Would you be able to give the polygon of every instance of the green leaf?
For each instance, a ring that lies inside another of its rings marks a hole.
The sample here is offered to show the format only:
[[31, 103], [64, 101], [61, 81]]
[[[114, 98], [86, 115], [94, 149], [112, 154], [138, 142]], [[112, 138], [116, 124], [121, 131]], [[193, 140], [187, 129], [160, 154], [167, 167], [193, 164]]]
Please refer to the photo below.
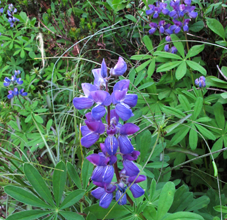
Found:
[[[223, 147], [224, 141], [223, 137], [222, 137], [218, 139], [214, 144], [211, 150], [211, 152], [218, 151], [216, 150], [221, 150]], [[217, 158], [220, 153], [215, 153], [217, 154], [213, 154], [214, 159]]]
[[164, 218], [162, 219], [165, 220], [203, 220], [205, 219], [201, 216], [197, 214], [189, 212], [176, 212], [178, 213], [171, 214]]
[[126, 17], [126, 18], [136, 23], [137, 21], [135, 17], [132, 15], [128, 14], [124, 16]]
[[73, 166], [70, 162], [67, 162], [67, 169], [70, 176], [73, 181], [78, 188], [81, 189], [82, 187], [79, 175], [78, 174]]
[[59, 212], [65, 219], [70, 220], [84, 220], [84, 218], [80, 215], [74, 212], [68, 211], [59, 211]]
[[169, 35], [171, 36], [171, 40], [172, 40], [174, 45], [177, 49], [180, 54], [183, 58], [185, 57], [184, 52], [184, 47], [182, 43], [181, 41], [180, 43], [180, 39], [174, 34]]
[[[82, 178], [83, 184], [83, 188], [86, 189], [90, 178], [93, 171], [93, 167], [94, 167], [92, 163], [90, 163], [86, 158], [83, 163], [82, 172]], [[86, 157], [94, 152], [92, 151], [90, 151], [86, 156]]]
[[165, 162], [161, 161], [157, 161], [157, 162], [148, 163], [146, 166], [146, 168], [155, 168], [156, 169], [169, 166], [169, 164]]
[[208, 130], [204, 127], [198, 124], [195, 124], [195, 125], [198, 129], [201, 134], [206, 138], [211, 140], [215, 140], [216, 138], [211, 131]]
[[179, 80], [184, 77], [184, 76], [186, 73], [187, 68], [186, 67], [186, 62], [184, 61], [182, 61], [180, 65], [177, 67], [176, 71], [175, 75], [176, 73], [176, 79]]
[[[103, 208], [99, 206], [99, 204], [92, 205], [88, 207], [85, 209], [85, 213], [88, 213], [89, 211], [95, 215], [97, 219], [103, 219], [107, 213], [109, 213], [106, 219], [115, 219], [120, 218], [127, 215], [131, 213], [125, 206], [128, 207], [127, 205], [123, 206], [117, 205], [114, 204], [117, 202], [113, 201], [115, 202], [111, 202], [110, 206], [106, 209]], [[115, 205], [111, 212], [109, 212], [113, 205]]]
[[162, 106], [162, 111], [168, 115], [169, 116], [174, 116], [180, 118], [187, 116], [181, 111], [175, 108], [173, 108], [169, 106], [164, 106], [163, 108]]
[[182, 106], [185, 112], [186, 111], [190, 111], [191, 109], [188, 99], [183, 95], [181, 94], [179, 94], [178, 97], [179, 100], [181, 105], [182, 105]]
[[149, 36], [147, 35], [145, 35], [142, 39], [148, 51], [152, 54], [153, 52], [153, 45], [151, 40]]
[[60, 207], [60, 209], [64, 209], [69, 207], [73, 205], [79, 201], [84, 195], [85, 194], [85, 190], [77, 189], [79, 190], [76, 190], [71, 193], [65, 198]]
[[194, 150], [197, 148], [198, 138], [198, 134], [196, 129], [194, 125], [192, 123], [192, 126], [189, 133], [189, 144], [191, 149]]
[[191, 48], [190, 49], [187, 54], [186, 57], [187, 60], [189, 58], [195, 56], [204, 50], [205, 45], [203, 44], [201, 45], [196, 45]]
[[194, 32], [198, 32], [202, 30], [204, 26], [204, 23], [201, 19], [200, 21], [193, 23], [195, 24], [190, 25], [189, 30], [193, 31]]
[[134, 85], [135, 86], [139, 85], [139, 84], [144, 78], [146, 74], [146, 72], [144, 71], [140, 71], [135, 80]]
[[198, 97], [195, 103], [194, 110], [194, 112], [192, 114], [192, 120], [195, 120], [199, 115], [202, 109], [203, 105], [203, 98], [202, 97]]
[[217, 102], [214, 106], [214, 112], [216, 121], [219, 127], [220, 128], [224, 130], [225, 124], [225, 119], [223, 107], [221, 103]]
[[[67, 174], [66, 170], [66, 166], [65, 166], [64, 162], [60, 161], [56, 166], [56, 170], [54, 170], [53, 177], [53, 191], [57, 207], [59, 206], [62, 196], [66, 182]], [[60, 171], [61, 170], [63, 171]]]
[[200, 198], [196, 199], [194, 199], [192, 203], [190, 203], [188, 207], [187, 206], [186, 211], [194, 211], [204, 208], [209, 204], [210, 200], [208, 196], [201, 196]]
[[143, 54], [139, 54], [141, 55], [134, 55], [129, 59], [136, 60], [141, 60], [152, 59], [153, 57], [154, 56]]
[[156, 56], [154, 55], [159, 56], [165, 58], [175, 59], [179, 59], [182, 60], [182, 58], [178, 55], [172, 53], [160, 51], [157, 51], [152, 55]]
[[173, 137], [171, 140], [171, 144], [174, 145], [175, 145], [181, 141], [187, 134], [190, 128], [188, 127], [182, 127], [182, 129], [177, 132]]
[[7, 219], [8, 220], [35, 220], [40, 218], [41, 217], [51, 213], [51, 211], [34, 210], [29, 210], [27, 211], [22, 211], [9, 216]]
[[34, 119], [35, 117], [36, 122], [42, 124], [43, 123], [43, 119], [38, 115], [34, 114]]
[[171, 206], [173, 202], [175, 190], [175, 186], [173, 182], [167, 182], [162, 189], [159, 200], [158, 201], [157, 218], [157, 220], [158, 220], [162, 219], [165, 214], [167, 213]]
[[146, 88], [154, 84], [154, 82], [147, 82], [143, 84], [136, 89], [141, 90]]
[[155, 179], [152, 179], [150, 187], [150, 191], [149, 189], [150, 192], [149, 197], [149, 201], [152, 201], [153, 198], [156, 190], [156, 183]]
[[218, 206], [213, 207], [215, 211], [220, 212], [227, 213], [227, 207], [226, 206], [222, 206], [222, 208], [220, 205], [216, 205]]
[[208, 74], [207, 73], [206, 69], [205, 69], [200, 65], [197, 63], [193, 61], [187, 60], [186, 62], [188, 66], [192, 68], [194, 70], [199, 72], [204, 75]]
[[218, 35], [223, 38], [224, 41], [225, 39], [225, 31], [222, 25], [218, 20], [211, 18], [206, 17], [208, 18], [206, 18], [207, 24], [207, 25], [212, 31]]
[[48, 202], [53, 207], [55, 207], [51, 194], [45, 182], [42, 178], [42, 177], [38, 171], [30, 164], [29, 163], [25, 163], [24, 166], [24, 172], [26, 176], [26, 177], [32, 186], [40, 196], [42, 198]]
[[155, 70], [156, 66], [155, 65], [155, 59], [152, 59], [152, 60], [148, 68], [147, 75], [148, 73], [148, 78], [150, 78], [153, 74]]
[[174, 68], [180, 64], [181, 64], [182, 61], [172, 61], [174, 62], [169, 62], [162, 65], [158, 67], [156, 71], [159, 72], [165, 72], [170, 70]]
[[15, 186], [6, 186], [5, 188], [4, 186], [4, 191], [13, 198], [21, 202], [32, 206], [44, 208], [50, 209], [53, 208], [40, 199], [33, 194], [19, 187]]
[[139, 73], [140, 72], [144, 69], [145, 69], [146, 65], [147, 67], [151, 62], [151, 60], [149, 60], [143, 63], [137, 67], [136, 67], [135, 71]]

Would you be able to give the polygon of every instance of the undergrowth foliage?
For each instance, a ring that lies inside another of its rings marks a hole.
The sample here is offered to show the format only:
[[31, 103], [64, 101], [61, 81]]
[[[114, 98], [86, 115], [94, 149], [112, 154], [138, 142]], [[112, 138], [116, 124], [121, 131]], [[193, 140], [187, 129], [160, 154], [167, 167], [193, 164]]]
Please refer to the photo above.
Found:
[[0, 4], [0, 163], [0, 219], [16, 220], [47, 219], [75, 219], [170, 220], [174, 219], [223, 220], [227, 217], [226, 204], [227, 134], [226, 113], [227, 93], [227, 67], [226, 54], [227, 48], [226, 1], [170, 0], [161, 1], [155, 0], [129, 1], [116, 0], [100, 1], [95, 0], [33, 1], [14, 1], [2, 0]]

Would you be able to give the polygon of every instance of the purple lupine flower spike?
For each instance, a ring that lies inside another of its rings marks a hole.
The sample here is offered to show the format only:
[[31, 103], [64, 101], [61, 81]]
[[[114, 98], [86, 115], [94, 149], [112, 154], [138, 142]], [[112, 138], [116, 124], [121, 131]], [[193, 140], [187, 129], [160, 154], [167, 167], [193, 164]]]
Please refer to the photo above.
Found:
[[22, 85], [23, 83], [22, 79], [21, 78], [17, 78], [16, 80], [17, 84]]
[[[94, 76], [95, 80], [94, 78], [94, 84], [97, 88], [101, 89], [106, 87], [106, 80], [103, 78], [102, 73], [102, 72], [101, 68], [97, 69], [93, 69], [92, 72]], [[103, 73], [105, 73], [104, 69], [104, 65], [103, 68]]]
[[[123, 205], [127, 204], [127, 197], [125, 192], [127, 188], [127, 186], [124, 186], [124, 183], [119, 183], [117, 186], [117, 190], [115, 198], [119, 205]], [[123, 196], [121, 199], [122, 194]]]
[[12, 99], [14, 96], [14, 92], [11, 90], [8, 91], [9, 95], [7, 95], [8, 100], [9, 99]]
[[195, 80], [195, 84], [201, 88], [204, 87], [206, 87], [206, 78], [203, 76], [200, 77]]
[[116, 63], [115, 67], [110, 70], [110, 74], [114, 76], [119, 76], [123, 75], [126, 71], [127, 69], [127, 65], [123, 58], [121, 57], [119, 57], [117, 64]]
[[157, 29], [157, 24], [152, 22], [148, 25], [152, 28], [149, 30], [149, 34], [152, 34], [150, 35], [154, 34]]

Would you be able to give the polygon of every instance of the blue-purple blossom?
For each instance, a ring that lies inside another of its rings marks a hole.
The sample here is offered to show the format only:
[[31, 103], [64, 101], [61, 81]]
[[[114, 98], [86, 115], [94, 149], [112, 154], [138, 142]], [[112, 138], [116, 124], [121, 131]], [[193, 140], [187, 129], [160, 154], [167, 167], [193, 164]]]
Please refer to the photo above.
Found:
[[177, 50], [175, 46], [173, 46], [172, 48], [171, 46], [170, 52], [174, 54], [178, 53], [177, 52]]
[[169, 44], [167, 44], [164, 46], [164, 50], [167, 52], [169, 52]]
[[183, 30], [186, 32], [190, 31], [189, 30], [189, 26], [188, 25], [191, 19], [185, 19], [183, 25]]
[[9, 4], [7, 12], [8, 17], [9, 15], [8, 22], [10, 23], [10, 27], [13, 27], [15, 22], [18, 21], [20, 20], [14, 17], [13, 16], [15, 12], [16, 14], [17, 10], [18, 9], [14, 8], [13, 4]]
[[127, 65], [123, 58], [121, 57], [119, 57], [117, 64], [113, 67], [115, 68], [111, 68], [110, 73], [112, 76], [119, 76], [123, 75], [126, 71], [127, 69]]
[[127, 188], [127, 186], [124, 186], [124, 183], [119, 183], [117, 186], [117, 190], [115, 198], [119, 205], [123, 205], [127, 204], [127, 197], [125, 192]]
[[201, 88], [204, 87], [206, 87], [206, 78], [203, 76], [200, 77], [195, 80], [195, 84]]
[[152, 34], [150, 35], [154, 34], [157, 29], [157, 24], [152, 22], [148, 25], [152, 28], [149, 30], [149, 34]]

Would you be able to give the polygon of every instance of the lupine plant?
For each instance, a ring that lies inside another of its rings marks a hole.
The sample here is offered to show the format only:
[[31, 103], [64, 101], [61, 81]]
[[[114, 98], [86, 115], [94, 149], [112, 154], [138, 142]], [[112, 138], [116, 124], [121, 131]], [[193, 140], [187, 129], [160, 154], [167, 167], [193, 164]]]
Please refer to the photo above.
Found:
[[[144, 194], [144, 190], [137, 183], [144, 181], [147, 178], [143, 175], [139, 175], [140, 171], [139, 169], [133, 161], [137, 159], [140, 153], [139, 151], [135, 151], [128, 136], [136, 133], [139, 129], [139, 127], [132, 123], [120, 123], [119, 118], [124, 122], [131, 118], [133, 115], [131, 108], [136, 106], [138, 98], [136, 94], [128, 94], [129, 85], [130, 81], [126, 79], [120, 81], [115, 84], [111, 96], [110, 93], [109, 82], [113, 77], [123, 75], [127, 69], [127, 65], [123, 58], [119, 57], [118, 61], [114, 68], [111, 68], [109, 75], [104, 58], [100, 68], [91, 70], [94, 76], [94, 84], [84, 83], [83, 82], [82, 87], [85, 97], [75, 97], [73, 100], [74, 107], [79, 110], [84, 109], [89, 109], [95, 104], [91, 111], [86, 114], [85, 126], [81, 127], [82, 138], [81, 139], [81, 145], [87, 148], [89, 148], [99, 140], [101, 134], [107, 134], [104, 143], [100, 143], [100, 152], [97, 154], [88, 155], [87, 159], [96, 166], [91, 177], [91, 181], [98, 187], [90, 193], [96, 198], [100, 200], [99, 205], [104, 208], [108, 208], [113, 198], [113, 194], [116, 190], [115, 198], [119, 205], [124, 205], [127, 203], [126, 190], [128, 186], [134, 198], [138, 198]], [[117, 162], [117, 155], [121, 155], [123, 162], [123, 168], [119, 173]], [[117, 180], [113, 182], [114, 173], [115, 173]], [[106, 124], [102, 120], [106, 114]], [[132, 204], [132, 200], [128, 197], [128, 198]]]

